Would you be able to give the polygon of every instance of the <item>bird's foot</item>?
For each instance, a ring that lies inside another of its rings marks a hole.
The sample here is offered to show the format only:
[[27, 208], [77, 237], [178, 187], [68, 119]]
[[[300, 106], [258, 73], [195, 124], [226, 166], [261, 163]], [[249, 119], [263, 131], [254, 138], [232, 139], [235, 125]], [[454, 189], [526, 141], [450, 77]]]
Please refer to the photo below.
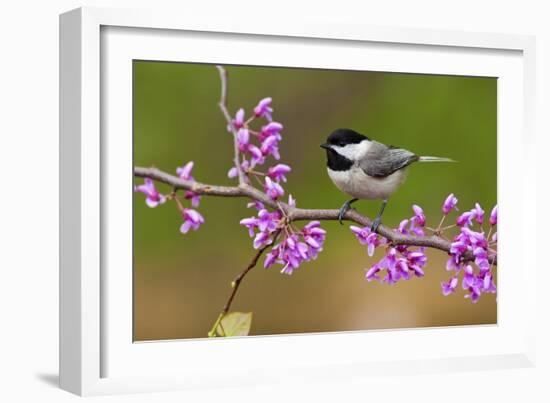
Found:
[[381, 223], [381, 218], [385, 209], [386, 205], [387, 205], [388, 201], [387, 199], [384, 199], [382, 205], [378, 214], [374, 220], [371, 226], [371, 232], [376, 232], [378, 228]]
[[381, 223], [381, 217], [376, 217], [371, 226], [371, 232], [376, 232], [378, 228]]
[[346, 201], [342, 206], [339, 211], [338, 218], [339, 223], [343, 226], [343, 222], [342, 221], [345, 215], [350, 208], [351, 210], [351, 204], [358, 200], [356, 199], [351, 199], [353, 200]]

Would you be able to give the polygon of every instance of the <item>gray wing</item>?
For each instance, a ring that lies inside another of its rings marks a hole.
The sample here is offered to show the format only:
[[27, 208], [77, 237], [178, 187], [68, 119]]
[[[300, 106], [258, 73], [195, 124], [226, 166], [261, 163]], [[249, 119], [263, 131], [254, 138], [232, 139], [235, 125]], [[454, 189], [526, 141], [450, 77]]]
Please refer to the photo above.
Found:
[[401, 169], [409, 165], [413, 162], [418, 161], [419, 157], [413, 153], [407, 150], [392, 146], [387, 146], [381, 143], [373, 141], [368, 151], [358, 164], [367, 175], [375, 177], [385, 177], [390, 175], [396, 171]]

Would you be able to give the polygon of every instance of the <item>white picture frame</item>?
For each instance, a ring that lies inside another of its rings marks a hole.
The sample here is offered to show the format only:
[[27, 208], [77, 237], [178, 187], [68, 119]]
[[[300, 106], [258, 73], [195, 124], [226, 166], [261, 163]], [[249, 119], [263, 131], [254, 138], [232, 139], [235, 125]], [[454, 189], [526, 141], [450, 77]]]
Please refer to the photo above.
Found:
[[[535, 292], [535, 257], [527, 252], [527, 227], [516, 223], [535, 222], [536, 209], [527, 206], [527, 192], [517, 192], [517, 186], [536, 187], [535, 177], [519, 177], [506, 162], [514, 155], [528, 161], [533, 150], [534, 39], [528, 36], [359, 26], [340, 23], [311, 22], [280, 24], [275, 21], [251, 21], [244, 26], [230, 19], [201, 18], [150, 11], [82, 8], [60, 15], [60, 387], [80, 395], [90, 395], [264, 383], [311, 379], [328, 379], [361, 375], [525, 367], [534, 364]], [[117, 194], [131, 178], [131, 150], [128, 146], [128, 120], [129, 78], [125, 80], [129, 60], [136, 58], [168, 60], [311, 67], [324, 63], [313, 50], [303, 61], [297, 51], [313, 44], [341, 54], [323, 67], [430, 73], [499, 76], [498, 118], [499, 122], [499, 242], [500, 246], [498, 326], [417, 329], [373, 332], [361, 332], [144, 343], [133, 343], [131, 336], [131, 287], [128, 245], [131, 253], [131, 226], [127, 214], [117, 214], [128, 200], [128, 192]], [[271, 52], [256, 52], [253, 59], [237, 52], [223, 52], [220, 43], [230, 44], [273, 48]], [[361, 344], [401, 346], [404, 339], [416, 341], [417, 351], [395, 348], [359, 353]], [[215, 356], [237, 363], [230, 371], [206, 365]], [[475, 338], [477, 346], [466, 346], [452, 341]], [[376, 62], [361, 60], [367, 52], [378, 52]], [[213, 59], [204, 59], [205, 50], [220, 49]], [[113, 260], [125, 269], [115, 272], [107, 270]], [[405, 67], [396, 65], [405, 53], [410, 56]], [[521, 299], [513, 299], [519, 288], [523, 294]], [[113, 249], [113, 238], [123, 242]], [[515, 274], [505, 269], [515, 267]]]

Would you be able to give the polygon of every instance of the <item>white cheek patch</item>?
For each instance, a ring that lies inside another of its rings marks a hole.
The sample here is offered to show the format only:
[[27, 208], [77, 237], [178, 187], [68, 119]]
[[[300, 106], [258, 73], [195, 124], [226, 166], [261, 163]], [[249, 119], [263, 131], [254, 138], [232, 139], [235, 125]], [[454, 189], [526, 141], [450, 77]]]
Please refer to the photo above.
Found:
[[341, 155], [352, 161], [355, 161], [362, 158], [367, 152], [371, 146], [371, 142], [367, 140], [363, 140], [361, 143], [355, 144], [349, 144], [343, 147], [339, 146], [332, 146], [333, 149]]

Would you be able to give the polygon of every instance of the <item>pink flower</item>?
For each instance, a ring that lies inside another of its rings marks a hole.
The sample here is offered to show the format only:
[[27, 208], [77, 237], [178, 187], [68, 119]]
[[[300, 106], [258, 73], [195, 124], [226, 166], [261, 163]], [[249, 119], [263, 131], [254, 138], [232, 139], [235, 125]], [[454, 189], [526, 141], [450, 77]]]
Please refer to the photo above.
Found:
[[247, 151], [249, 144], [249, 138], [250, 138], [249, 134], [249, 130], [245, 128], [240, 128], [237, 133], [237, 140], [238, 146], [240, 151]]
[[254, 109], [254, 114], [256, 118], [264, 116], [268, 121], [272, 121], [272, 114], [273, 110], [270, 106], [272, 101], [272, 97], [267, 97], [261, 100], [260, 100], [256, 107]]
[[454, 195], [452, 192], [446, 199], [442, 207], [443, 214], [447, 215], [453, 209], [458, 210], [457, 206], [458, 200]]
[[249, 231], [249, 234], [252, 238], [255, 234], [254, 229], [256, 228], [258, 224], [258, 220], [254, 217], [249, 217], [251, 218], [245, 218], [240, 221], [240, 225], [247, 227]]
[[277, 122], [271, 122], [261, 128], [260, 137], [262, 141], [266, 138], [272, 136], [276, 138], [279, 142], [282, 138], [280, 134], [280, 133], [283, 129], [284, 128], [282, 124]]
[[458, 226], [463, 227], [467, 225], [470, 226], [472, 225], [472, 221], [474, 214], [470, 211], [466, 212], [465, 212], [458, 217], [456, 222]]
[[235, 128], [235, 129], [239, 129], [243, 127], [244, 125], [244, 117], [245, 113], [243, 108], [240, 108], [237, 112], [234, 119], [233, 118], [232, 123]]
[[490, 225], [494, 226], [495, 225], [497, 224], [498, 214], [498, 207], [496, 204], [495, 207], [492, 209], [489, 220]]
[[413, 219], [417, 225], [418, 224], [421, 228], [422, 227], [424, 226], [426, 222], [426, 218], [424, 214], [423, 209], [417, 205], [413, 205], [412, 207], [415, 214], [414, 218]]
[[282, 187], [277, 182], [273, 182], [270, 177], [266, 176], [265, 179], [265, 183], [264, 188], [269, 197], [274, 200], [284, 195], [284, 191]]
[[178, 167], [176, 170], [177, 174], [180, 178], [181, 179], [185, 180], [194, 181], [194, 179], [191, 175], [191, 171], [192, 171], [194, 165], [194, 161], [190, 161], [182, 167]]
[[482, 224], [484, 219], [484, 211], [481, 207], [479, 203], [475, 203], [475, 208], [471, 210], [473, 216], [478, 224]]
[[269, 136], [262, 142], [261, 147], [260, 149], [263, 156], [265, 156], [272, 155], [276, 160], [280, 160], [280, 155], [278, 147], [278, 143], [279, 139], [275, 136]]
[[301, 261], [298, 254], [294, 251], [288, 248], [285, 248], [280, 256], [281, 262], [283, 262], [285, 266], [281, 269], [281, 273], [289, 275], [292, 275], [294, 270], [300, 266]]
[[475, 285], [476, 281], [476, 279], [474, 275], [474, 270], [472, 266], [470, 265], [466, 265], [463, 270], [464, 275], [463, 277], [463, 281], [462, 285], [463, 289], [467, 289], [470, 287]]
[[473, 303], [477, 303], [481, 295], [481, 291], [479, 286], [471, 286], [473, 287], [469, 287], [469, 294], [467, 294], [466, 293], [465, 298], [470, 298], [472, 302]]
[[446, 282], [441, 283], [442, 290], [443, 296], [447, 296], [454, 292], [458, 284], [458, 279], [457, 277], [453, 277], [448, 281], [450, 282], [444, 283]]
[[[191, 173], [195, 162], [191, 161], [182, 167], [177, 167], [176, 171], [180, 179], [195, 182], [195, 181]], [[184, 194], [184, 197], [191, 200], [192, 207], [197, 208], [199, 205], [201, 196], [192, 191], [187, 190]]]
[[379, 264], [375, 264], [367, 271], [365, 276], [367, 280], [369, 282], [376, 279], [377, 280], [381, 281], [381, 279], [378, 275], [378, 274], [381, 270], [381, 268]]
[[279, 248], [274, 248], [269, 252], [271, 253], [268, 253], [264, 262], [264, 268], [268, 268], [274, 264], [279, 254]]
[[195, 208], [199, 207], [200, 201], [201, 196], [191, 191], [185, 191], [184, 195], [185, 199], [190, 199], [191, 201], [191, 206]]
[[485, 274], [483, 278], [482, 289], [485, 292], [492, 293], [496, 293], [496, 286], [494, 282], [492, 274], [489, 272]]
[[187, 233], [190, 229], [197, 230], [200, 226], [200, 225], [204, 223], [204, 219], [201, 214], [196, 211], [192, 209], [184, 208], [182, 212], [183, 217], [184, 221], [180, 228], [180, 232]]
[[261, 150], [256, 146], [252, 144], [248, 144], [247, 151], [250, 153], [251, 157], [251, 167], [253, 167], [257, 165], [262, 165], [265, 161], [265, 157]]
[[451, 242], [450, 254], [458, 258], [454, 260], [458, 263], [460, 261], [459, 259], [462, 254], [468, 250], [468, 244], [467, 244], [462, 241], [456, 241], [452, 243]]
[[146, 194], [146, 203], [149, 207], [153, 208], [161, 204], [165, 203], [166, 198], [156, 190], [153, 180], [149, 178], [144, 178], [144, 184], [136, 186], [134, 189], [136, 192], [140, 192]]
[[284, 182], [288, 181], [287, 180], [285, 176], [287, 174], [291, 171], [291, 167], [287, 165], [283, 164], [278, 164], [274, 166], [269, 168], [268, 171], [267, 175], [274, 180], [278, 182], [281, 180]]
[[409, 223], [409, 220], [407, 219], [405, 219], [401, 221], [397, 229], [397, 233], [398, 232], [402, 234], [408, 234], [408, 229], [407, 231], [406, 227]]
[[326, 236], [326, 231], [320, 227], [320, 221], [312, 221], [302, 228], [301, 233], [305, 242], [308, 246], [307, 253], [307, 258], [303, 258], [306, 260], [315, 259], [319, 252], [323, 251], [323, 246]]
[[296, 200], [292, 197], [293, 196], [289, 194], [288, 201], [288, 205], [291, 207], [296, 207]]
[[473, 303], [477, 302], [483, 290], [483, 286], [484, 280], [475, 274], [473, 267], [470, 265], [466, 265], [463, 270], [464, 274], [463, 278], [462, 287], [463, 289], [468, 291], [469, 294], [465, 295], [466, 298], [470, 298]]
[[363, 245], [367, 245], [367, 252], [370, 257], [374, 255], [375, 248], [379, 246], [381, 242], [377, 234], [371, 231], [369, 226], [362, 228], [355, 226], [350, 226], [351, 231], [354, 233], [359, 242]]
[[277, 223], [281, 218], [280, 212], [276, 211], [271, 213], [266, 210], [267, 209], [263, 209], [258, 212], [258, 218], [257, 225], [259, 230], [262, 231], [274, 232], [277, 227]]
[[269, 232], [258, 232], [253, 242], [253, 245], [254, 249], [258, 249], [263, 246], [271, 244], [273, 241]]
[[249, 208], [253, 207], [257, 210], [259, 211], [260, 210], [265, 209], [265, 207], [263, 203], [255, 200], [255, 201], [248, 203], [247, 206]]
[[[452, 257], [447, 260], [446, 269], [448, 271], [458, 271], [462, 268], [461, 267], [460, 263], [456, 261], [457, 259], [453, 257]], [[460, 256], [459, 255], [458, 260], [460, 260]]]
[[427, 257], [422, 249], [415, 251], [408, 252], [404, 254], [406, 258], [407, 268], [413, 272], [415, 276], [420, 277], [424, 276], [424, 272], [423, 269], [427, 263]]
[[230, 168], [227, 174], [228, 178], [236, 178], [238, 175], [238, 171], [236, 167], [231, 167], [233, 168]]
[[475, 263], [479, 268], [481, 271], [486, 272], [490, 267], [488, 259], [488, 255], [486, 249], [485, 249], [481, 247], [478, 247], [474, 249], [473, 253], [475, 257]]

